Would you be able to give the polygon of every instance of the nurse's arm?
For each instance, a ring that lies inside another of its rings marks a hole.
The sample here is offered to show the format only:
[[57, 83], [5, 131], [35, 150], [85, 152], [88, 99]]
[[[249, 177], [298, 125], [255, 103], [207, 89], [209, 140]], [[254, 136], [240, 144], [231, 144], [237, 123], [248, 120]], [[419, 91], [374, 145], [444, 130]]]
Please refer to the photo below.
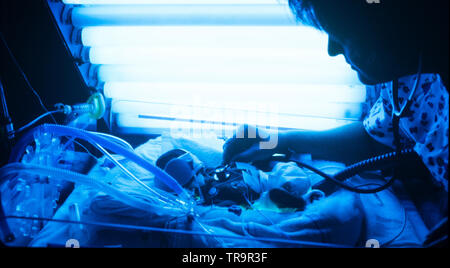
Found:
[[288, 148], [298, 153], [307, 153], [312, 154], [313, 158], [332, 161], [342, 162], [348, 164], [354, 163], [382, 154], [393, 151], [393, 149], [382, 144], [373, 139], [365, 130], [362, 122], [356, 122], [344, 126], [329, 130], [323, 131], [289, 131], [280, 134], [280, 145], [284, 150]]

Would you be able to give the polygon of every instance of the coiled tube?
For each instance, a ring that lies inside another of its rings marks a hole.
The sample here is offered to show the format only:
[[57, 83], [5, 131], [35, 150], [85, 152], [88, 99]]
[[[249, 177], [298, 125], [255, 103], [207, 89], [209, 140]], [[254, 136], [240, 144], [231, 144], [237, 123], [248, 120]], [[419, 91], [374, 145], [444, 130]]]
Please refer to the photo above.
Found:
[[[186, 201], [191, 199], [189, 195], [175, 179], [165, 172], [148, 161], [135, 154], [135, 153], [102, 136], [96, 135], [87, 131], [70, 127], [50, 124], [47, 124], [36, 127], [32, 132], [40, 130], [41, 131], [48, 132], [56, 135], [65, 136], [69, 136], [83, 139], [93, 144], [98, 144], [118, 154], [122, 155], [152, 173], [162, 181], [168, 187], [180, 197]], [[11, 154], [11, 162], [18, 162], [20, 159], [20, 152], [23, 152], [26, 147], [31, 141], [32, 137], [32, 133], [27, 133], [19, 142]]]
[[363, 171], [370, 170], [379, 169], [388, 164], [394, 163], [408, 159], [417, 156], [413, 149], [406, 149], [399, 152], [393, 152], [375, 157], [359, 162], [344, 169], [333, 176], [327, 174], [310, 165], [294, 160], [290, 160], [297, 164], [298, 166], [306, 168], [326, 179], [312, 186], [315, 189], [320, 189], [328, 194], [329, 194], [335, 190], [336, 186], [339, 186], [350, 191], [363, 194], [367, 194], [379, 192], [384, 190], [391, 186], [396, 178], [395, 176], [383, 185], [373, 189], [361, 189], [347, 185], [344, 181], [349, 178]]
[[342, 181], [351, 177], [365, 170], [369, 170], [378, 169], [394, 161], [399, 160], [403, 160], [409, 157], [411, 157], [416, 154], [413, 149], [404, 149], [398, 154], [397, 152], [393, 152], [378, 156], [359, 162], [348, 167], [334, 175], [334, 178]]
[[[162, 208], [160, 202], [154, 205], [134, 197], [119, 190], [95, 178], [68, 170], [31, 164], [16, 163], [12, 163], [0, 168], [0, 184], [10, 175], [18, 173], [27, 173], [32, 175], [49, 176], [51, 179], [63, 181], [69, 181], [75, 183], [87, 185], [98, 189], [128, 205], [145, 211], [151, 210], [156, 212], [161, 211]], [[170, 214], [179, 215], [185, 210], [182, 208], [165, 207], [164, 214]]]

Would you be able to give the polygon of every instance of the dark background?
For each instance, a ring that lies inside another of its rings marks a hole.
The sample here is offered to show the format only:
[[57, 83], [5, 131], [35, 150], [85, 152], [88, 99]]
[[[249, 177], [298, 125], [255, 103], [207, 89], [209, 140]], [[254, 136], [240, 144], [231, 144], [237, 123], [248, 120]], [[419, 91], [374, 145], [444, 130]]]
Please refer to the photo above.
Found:
[[[35, 90], [39, 93], [45, 105], [50, 109], [56, 103], [61, 102], [70, 104], [87, 101], [89, 90], [79, 73], [70, 53], [66, 48], [58, 33], [56, 26], [44, 0], [22, 0], [18, 1], [6, 0], [0, 0], [0, 30], [14, 55]], [[11, 116], [17, 126], [24, 124], [43, 112], [36, 98], [30, 90], [8, 54], [4, 44], [0, 42], [0, 73], [3, 83]]]
[[[86, 101], [89, 95], [89, 90], [79, 72], [76, 65], [58, 32], [58, 28], [54, 22], [45, 0], [0, 0], [0, 31], [34, 89], [41, 97], [44, 104], [48, 109], [52, 109], [54, 104], [59, 103], [73, 104]], [[10, 114], [16, 130], [44, 112], [37, 99], [27, 85], [20, 72], [13, 62], [3, 42], [0, 42], [0, 78], [3, 84]], [[6, 156], [7, 152], [4, 136], [0, 150], [0, 160]]]

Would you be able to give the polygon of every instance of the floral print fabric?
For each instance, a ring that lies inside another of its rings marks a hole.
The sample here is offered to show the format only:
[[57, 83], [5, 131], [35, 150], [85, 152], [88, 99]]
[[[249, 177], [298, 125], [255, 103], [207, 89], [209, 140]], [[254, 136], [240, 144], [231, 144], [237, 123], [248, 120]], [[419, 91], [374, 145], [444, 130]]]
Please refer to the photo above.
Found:
[[[436, 183], [448, 190], [448, 144], [449, 124], [448, 120], [449, 108], [449, 97], [448, 92], [441, 80], [439, 75], [435, 74], [422, 74], [418, 82], [418, 86], [412, 98], [412, 103], [402, 116], [399, 127], [400, 138], [403, 148], [414, 148], [435, 179]], [[365, 128], [370, 135], [378, 141], [388, 146], [394, 148], [394, 140], [392, 120], [393, 106], [393, 82], [377, 84], [373, 90], [380, 92], [378, 98], [373, 105], [370, 111], [363, 122]], [[417, 75], [403, 77], [398, 80], [398, 93], [399, 107], [405, 106], [417, 79]]]

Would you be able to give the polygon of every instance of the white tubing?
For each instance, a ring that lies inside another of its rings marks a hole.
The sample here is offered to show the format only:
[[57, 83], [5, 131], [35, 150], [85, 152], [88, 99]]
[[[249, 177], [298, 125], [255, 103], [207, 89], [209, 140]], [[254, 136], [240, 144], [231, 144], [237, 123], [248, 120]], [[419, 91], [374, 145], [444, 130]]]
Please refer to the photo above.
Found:
[[[37, 131], [49, 132], [55, 135], [82, 139], [94, 145], [94, 146], [99, 145], [118, 154], [120, 154], [152, 173], [162, 181], [180, 197], [176, 198], [176, 202], [184, 206], [187, 206], [187, 210], [191, 209], [193, 202], [191, 195], [173, 178], [163, 170], [138, 155], [134, 152], [110, 139], [104, 137], [100, 135], [96, 135], [96, 133], [78, 129], [72, 127], [48, 124], [40, 126], [29, 132], [21, 138], [11, 153], [10, 162], [16, 162], [20, 161], [20, 154], [24, 151], [26, 147], [33, 139], [33, 133]], [[133, 179], [142, 186], [144, 185], [140, 180], [134, 177]], [[153, 190], [146, 187], [144, 187], [147, 191], [154, 192]]]
[[119, 162], [106, 150], [100, 145], [96, 143], [92, 144], [97, 148], [109, 159], [120, 169], [121, 169], [124, 174], [134, 180], [150, 193], [157, 196], [158, 201], [165, 204], [168, 204], [168, 202], [171, 202], [171, 206], [172, 205], [176, 204], [176, 201], [163, 196], [154, 190], [149, 187], [149, 186], [145, 184], [140, 180], [138, 178]]
[[66, 170], [57, 168], [40, 166], [39, 165], [18, 163], [11, 163], [0, 168], [0, 185], [8, 175], [19, 173], [26, 173], [34, 175], [48, 176], [52, 179], [63, 181], [69, 181], [74, 183], [78, 183], [90, 186], [100, 190], [122, 202], [132, 207], [147, 211], [151, 210], [157, 214], [161, 211], [165, 212], [160, 214], [180, 215], [185, 210], [181, 208], [165, 207], [154, 205], [138, 199], [120, 191], [92, 177]]
[[129, 143], [122, 139], [118, 137], [104, 133], [99, 132], [95, 132], [89, 131], [89, 133], [96, 135], [101, 136], [114, 142], [121, 146], [130, 150], [130, 151], [134, 151], [134, 149]]
[[182, 187], [178, 182], [163, 170], [162, 170], [146, 160], [125, 148], [110, 140], [99, 135], [96, 135], [86, 131], [70, 127], [50, 124], [46, 124], [39, 127], [41, 129], [57, 135], [64, 136], [70, 136], [74, 137], [81, 138], [93, 144], [93, 145], [98, 144], [106, 148], [124, 156], [142, 167], [161, 179], [167, 186], [181, 197], [184, 201], [180, 200], [178, 201], [185, 203], [191, 201], [190, 195]]

